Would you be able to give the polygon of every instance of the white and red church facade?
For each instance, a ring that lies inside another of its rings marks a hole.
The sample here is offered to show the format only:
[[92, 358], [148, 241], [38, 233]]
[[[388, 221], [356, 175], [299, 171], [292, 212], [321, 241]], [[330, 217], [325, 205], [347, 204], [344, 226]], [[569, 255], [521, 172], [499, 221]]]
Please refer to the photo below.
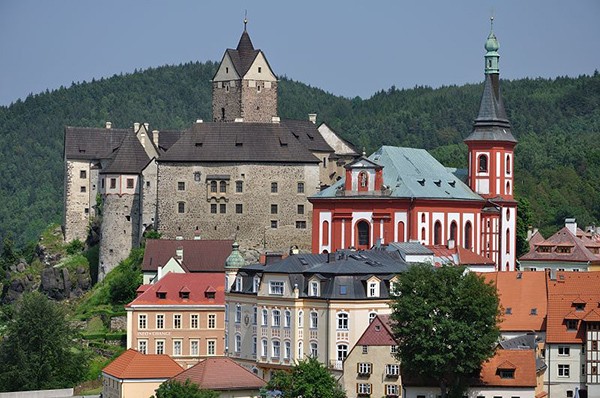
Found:
[[494, 261], [498, 271], [515, 270], [517, 202], [513, 199], [514, 173], [514, 148], [516, 144], [504, 107], [499, 87], [498, 42], [492, 31], [486, 43], [484, 90], [478, 116], [475, 120], [472, 133], [465, 139], [468, 149], [468, 175], [464, 171], [444, 167], [425, 150], [384, 146], [368, 157], [364, 156], [347, 165], [345, 178], [310, 198], [313, 208], [312, 251], [316, 253], [333, 251], [350, 247], [364, 249], [380, 243], [417, 241], [425, 245], [459, 245]]

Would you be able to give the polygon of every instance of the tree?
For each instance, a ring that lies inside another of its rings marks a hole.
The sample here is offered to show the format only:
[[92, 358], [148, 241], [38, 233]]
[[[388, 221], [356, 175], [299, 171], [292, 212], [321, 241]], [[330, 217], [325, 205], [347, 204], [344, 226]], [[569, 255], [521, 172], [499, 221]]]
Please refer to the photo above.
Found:
[[201, 389], [198, 385], [193, 383], [188, 379], [183, 383], [176, 380], [170, 380], [161, 384], [156, 391], [156, 395], [151, 398], [219, 398], [220, 394], [212, 390], [207, 390]]
[[461, 267], [449, 267], [433, 268], [428, 265], [416, 265], [401, 275], [395, 287], [395, 295], [392, 302], [392, 327], [398, 346], [397, 358], [401, 363], [403, 371], [412, 377], [427, 380], [434, 380], [439, 383], [442, 397], [462, 397], [470, 377], [478, 375], [482, 363], [493, 355], [495, 344], [500, 336], [497, 324], [500, 315], [498, 294], [493, 284], [487, 284], [481, 276], [467, 271]]
[[0, 391], [13, 391], [47, 389], [70, 387], [82, 379], [86, 372], [86, 356], [75, 341], [76, 331], [67, 321], [65, 312], [59, 304], [51, 301], [44, 295], [38, 292], [33, 292], [24, 295], [16, 307], [13, 317], [9, 322], [4, 337], [0, 342]]
[[326, 368], [314, 356], [298, 362], [293, 366], [290, 372], [284, 371], [276, 371], [266, 387], [268, 391], [278, 390], [282, 392], [282, 398], [295, 398], [301, 396], [304, 398], [345, 398], [346, 394]]

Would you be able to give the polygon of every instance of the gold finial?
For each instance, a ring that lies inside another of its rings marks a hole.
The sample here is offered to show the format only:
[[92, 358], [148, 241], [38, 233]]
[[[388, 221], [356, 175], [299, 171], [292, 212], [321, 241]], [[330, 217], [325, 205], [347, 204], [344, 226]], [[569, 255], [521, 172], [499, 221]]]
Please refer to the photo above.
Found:
[[246, 27], [248, 22], [247, 15], [247, 10], [245, 10], [245, 14], [243, 22], [244, 24], [244, 31], [246, 31]]

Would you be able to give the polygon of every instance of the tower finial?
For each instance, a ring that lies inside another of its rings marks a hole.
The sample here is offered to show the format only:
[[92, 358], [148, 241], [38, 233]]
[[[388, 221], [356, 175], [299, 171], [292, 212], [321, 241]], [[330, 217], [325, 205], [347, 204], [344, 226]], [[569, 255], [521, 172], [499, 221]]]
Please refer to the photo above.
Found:
[[490, 17], [490, 30], [493, 31], [493, 26], [494, 18], [493, 13]]
[[247, 23], [248, 23], [247, 14], [247, 10], [245, 10], [245, 14], [243, 22], [244, 24], [244, 31], [246, 31]]

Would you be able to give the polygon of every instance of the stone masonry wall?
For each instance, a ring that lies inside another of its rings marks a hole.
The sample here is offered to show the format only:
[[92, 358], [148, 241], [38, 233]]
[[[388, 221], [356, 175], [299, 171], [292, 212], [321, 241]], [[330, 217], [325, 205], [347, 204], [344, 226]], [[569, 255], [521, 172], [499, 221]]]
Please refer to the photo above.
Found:
[[276, 81], [272, 82], [268, 81], [252, 80], [242, 80], [241, 108], [241, 112], [244, 122], [253, 122], [272, 123], [272, 117], [277, 116], [277, 89], [278, 85]]
[[[318, 165], [267, 164], [215, 164], [211, 165], [168, 163], [160, 163], [158, 171], [158, 229], [166, 239], [180, 236], [185, 239], [191, 239], [197, 234], [203, 239], [237, 239], [243, 249], [278, 250], [286, 251], [293, 245], [309, 251], [311, 243], [311, 231], [312, 207], [307, 198], [317, 192], [319, 177]], [[210, 175], [228, 176], [225, 193], [210, 193]], [[236, 181], [242, 181], [243, 193], [236, 193]], [[277, 193], [271, 193], [271, 182], [277, 182]], [[298, 193], [298, 182], [304, 182], [304, 193]], [[236, 205], [242, 205], [242, 214], [236, 212]], [[298, 205], [304, 206], [303, 214], [298, 214]], [[272, 205], [277, 205], [276, 214], [272, 214]], [[179, 201], [183, 203], [183, 212], [180, 213]], [[180, 182], [184, 183], [184, 189], [180, 190]], [[200, 173], [197, 178], [195, 173]]]
[[[241, 98], [241, 90], [240, 81], [222, 82], [213, 82], [212, 99], [213, 122], [233, 122], [237, 118], [242, 117]], [[222, 108], [225, 108], [225, 119], [222, 118]]]
[[142, 194], [141, 199], [141, 206], [142, 212], [140, 232], [140, 240], [146, 228], [155, 228], [157, 197], [157, 163], [154, 161], [146, 167], [142, 174], [141, 188]]
[[[64, 216], [65, 241], [69, 242], [76, 239], [85, 241], [88, 231], [88, 227], [92, 211], [92, 206], [95, 202], [95, 193], [94, 196], [94, 201], [91, 201], [90, 178], [90, 165], [89, 161], [67, 160], [65, 164], [65, 180], [64, 205], [65, 203]], [[85, 172], [85, 178], [81, 178], [81, 171]]]

